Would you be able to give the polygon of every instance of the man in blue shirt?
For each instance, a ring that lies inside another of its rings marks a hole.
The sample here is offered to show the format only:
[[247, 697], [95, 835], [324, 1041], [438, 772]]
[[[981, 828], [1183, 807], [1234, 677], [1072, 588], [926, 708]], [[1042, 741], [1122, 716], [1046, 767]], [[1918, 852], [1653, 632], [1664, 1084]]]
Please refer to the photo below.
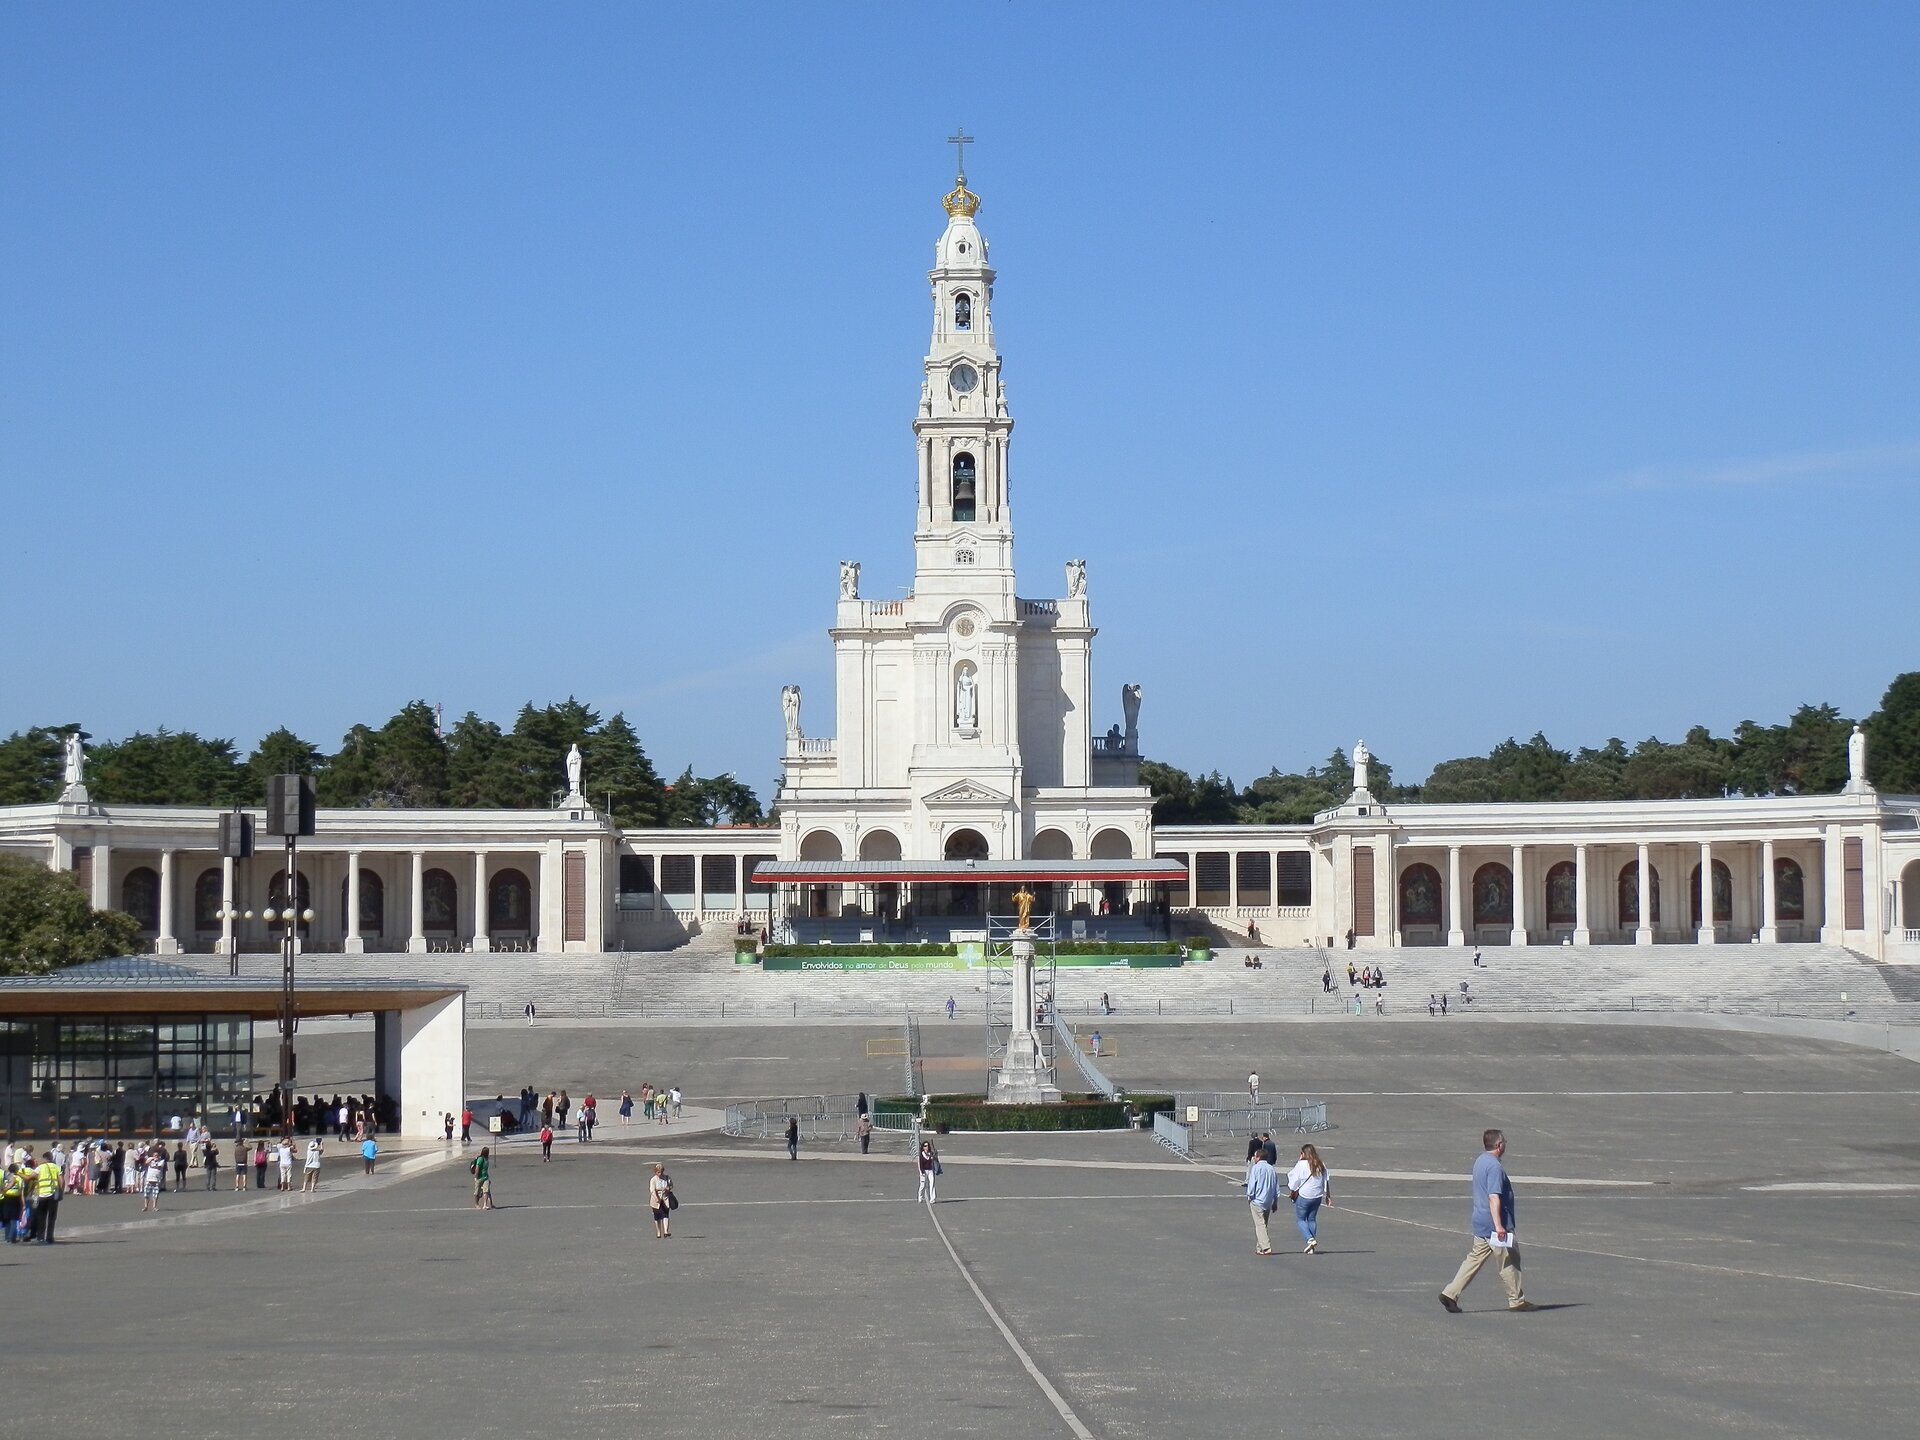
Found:
[[1524, 1297], [1520, 1256], [1514, 1231], [1516, 1212], [1513, 1187], [1502, 1162], [1507, 1147], [1503, 1131], [1488, 1128], [1483, 1135], [1484, 1152], [1476, 1161], [1472, 1170], [1471, 1249], [1451, 1282], [1439, 1294], [1439, 1301], [1449, 1313], [1460, 1313], [1459, 1296], [1491, 1255], [1499, 1256], [1499, 1273], [1507, 1291], [1509, 1310], [1528, 1311], [1538, 1308]]
[[1256, 1254], [1269, 1257], [1272, 1253], [1268, 1219], [1278, 1203], [1279, 1177], [1274, 1165], [1262, 1155], [1257, 1155], [1249, 1165], [1246, 1178], [1246, 1192], [1250, 1207], [1256, 1238]]

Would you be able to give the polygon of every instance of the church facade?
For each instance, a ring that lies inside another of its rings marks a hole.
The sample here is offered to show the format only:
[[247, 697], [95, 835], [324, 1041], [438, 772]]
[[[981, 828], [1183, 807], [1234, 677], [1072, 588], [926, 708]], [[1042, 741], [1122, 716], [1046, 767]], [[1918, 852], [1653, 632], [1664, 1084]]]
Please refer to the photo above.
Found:
[[[1094, 700], [1087, 563], [1061, 556], [1059, 595], [1022, 596], [1016, 577], [1009, 471], [1012, 422], [993, 325], [993, 268], [964, 173], [949, 194], [929, 282], [933, 317], [916, 412], [913, 589], [901, 600], [862, 597], [857, 563], [843, 561], [830, 635], [835, 661], [830, 733], [808, 733], [815, 711], [793, 685], [780, 695], [784, 734], [777, 828], [620, 831], [586, 803], [578, 773], [555, 810], [321, 810], [291, 883], [278, 853], [222, 859], [217, 809], [94, 805], [86, 794], [78, 739], [69, 744], [67, 792], [53, 805], [0, 807], [0, 848], [76, 874], [97, 905], [134, 914], [157, 953], [272, 949], [290, 895], [308, 951], [585, 952], [663, 948], [704, 927], [819, 923], [885, 930], [957, 920], [979, 905], [933, 875], [943, 865], [1044, 877], [1054, 910], [1086, 917], [1094, 933], [1152, 913], [1173, 937], [1211, 925], [1271, 946], [1797, 942], [1843, 944], [1872, 959], [1920, 963], [1920, 797], [1880, 796], [1867, 784], [1863, 738], [1856, 735], [1841, 795], [1642, 802], [1383, 806], [1369, 793], [1363, 761], [1349, 800], [1304, 826], [1156, 827], [1140, 776], [1139, 688], [1124, 686], [1104, 714]], [[787, 883], [813, 866], [825, 881]]]

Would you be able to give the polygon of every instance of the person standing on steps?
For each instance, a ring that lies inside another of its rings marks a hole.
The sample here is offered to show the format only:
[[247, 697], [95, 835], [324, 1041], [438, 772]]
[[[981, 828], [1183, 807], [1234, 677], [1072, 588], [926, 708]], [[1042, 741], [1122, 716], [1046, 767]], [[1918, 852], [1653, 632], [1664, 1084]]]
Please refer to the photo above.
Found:
[[1459, 1297], [1490, 1256], [1498, 1255], [1499, 1272], [1508, 1295], [1508, 1310], [1529, 1311], [1539, 1308], [1525, 1298], [1520, 1253], [1514, 1231], [1516, 1212], [1513, 1187], [1503, 1164], [1507, 1138], [1501, 1130], [1490, 1128], [1483, 1133], [1483, 1151], [1473, 1166], [1470, 1223], [1473, 1238], [1469, 1253], [1451, 1282], [1439, 1294], [1440, 1303], [1449, 1313], [1460, 1313]]
[[797, 1160], [797, 1152], [799, 1144], [799, 1128], [796, 1116], [790, 1116], [785, 1131], [785, 1141], [790, 1160]]
[[1247, 1168], [1245, 1187], [1255, 1234], [1257, 1255], [1267, 1257], [1273, 1254], [1269, 1224], [1269, 1219], [1277, 1203], [1279, 1188], [1279, 1178], [1274, 1167], [1262, 1153], [1257, 1153]]

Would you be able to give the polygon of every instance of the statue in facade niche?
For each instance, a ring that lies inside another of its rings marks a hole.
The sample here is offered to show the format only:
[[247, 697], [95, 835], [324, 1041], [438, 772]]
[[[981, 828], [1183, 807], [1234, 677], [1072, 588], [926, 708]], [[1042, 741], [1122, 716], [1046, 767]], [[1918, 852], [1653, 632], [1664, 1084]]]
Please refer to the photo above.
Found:
[[840, 599], [857, 599], [861, 566], [859, 562], [841, 561], [839, 568]]
[[1142, 692], [1140, 684], [1124, 684], [1122, 691], [1123, 714], [1125, 719], [1124, 734], [1130, 748], [1137, 748], [1138, 738], [1138, 719]]
[[1086, 562], [1081, 559], [1068, 560], [1066, 568], [1068, 598], [1084, 597], [1086, 589]]
[[784, 719], [786, 736], [790, 739], [801, 738], [800, 719], [801, 689], [797, 684], [788, 684], [782, 687], [780, 699]]
[[955, 717], [958, 728], [968, 731], [975, 729], [977, 722], [977, 704], [976, 683], [971, 670], [962, 670], [956, 682], [956, 702]]

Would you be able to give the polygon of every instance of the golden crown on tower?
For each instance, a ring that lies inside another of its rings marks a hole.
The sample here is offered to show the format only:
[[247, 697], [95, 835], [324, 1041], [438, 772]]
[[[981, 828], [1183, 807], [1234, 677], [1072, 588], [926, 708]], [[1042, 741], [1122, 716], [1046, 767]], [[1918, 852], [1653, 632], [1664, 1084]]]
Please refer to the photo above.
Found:
[[943, 200], [945, 210], [950, 217], [957, 216], [971, 217], [977, 213], [981, 204], [980, 196], [967, 189], [963, 176], [958, 182], [955, 189], [946, 195]]

